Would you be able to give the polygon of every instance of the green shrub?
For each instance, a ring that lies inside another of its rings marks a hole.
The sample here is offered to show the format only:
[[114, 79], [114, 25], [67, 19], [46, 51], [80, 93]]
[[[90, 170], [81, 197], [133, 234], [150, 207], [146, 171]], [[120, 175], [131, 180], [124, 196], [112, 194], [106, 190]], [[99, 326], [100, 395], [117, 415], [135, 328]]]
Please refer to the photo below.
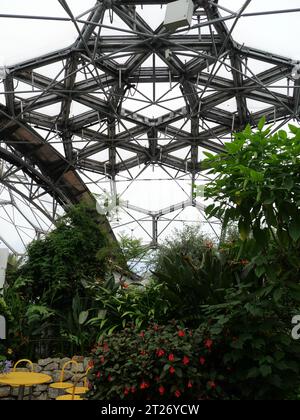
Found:
[[194, 264], [198, 265], [202, 263], [203, 254], [206, 250], [208, 246], [213, 246], [212, 241], [204, 234], [199, 230], [199, 226], [184, 226], [182, 230], [175, 230], [172, 236], [166, 239], [164, 243], [160, 246], [156, 255], [153, 260], [154, 271], [164, 273], [168, 273], [168, 267], [165, 262], [169, 260], [173, 261], [177, 257], [183, 255], [191, 259]]
[[211, 358], [215, 371], [227, 377], [224, 386], [227, 394], [239, 399], [255, 400], [260, 399], [278, 400], [294, 398], [300, 385], [300, 362], [299, 343], [291, 338], [292, 318], [295, 313], [299, 313], [299, 309], [290, 305], [289, 294], [289, 289], [283, 287], [281, 291], [286, 296], [283, 303], [274, 303], [269, 286], [264, 286], [254, 292], [252, 285], [246, 285], [228, 290], [223, 304], [219, 305], [207, 306], [205, 312], [208, 322], [203, 326], [206, 334], [210, 336], [214, 343]]
[[104, 336], [100, 343], [95, 350], [92, 358], [94, 366], [89, 376], [90, 386], [89, 399], [102, 400], [138, 399], [151, 400], [171, 400], [175, 398], [202, 399], [225, 397], [221, 387], [215, 384], [223, 379], [216, 374], [210, 375], [210, 371], [205, 364], [211, 350], [211, 341], [201, 334], [201, 330], [193, 331], [183, 329], [174, 325], [163, 326], [153, 325], [143, 332], [133, 327], [125, 329], [121, 332]]
[[181, 323], [173, 323], [166, 326], [151, 325], [147, 330], [143, 331], [135, 327], [127, 327], [122, 331], [104, 335], [94, 351], [93, 358], [94, 367], [90, 375], [91, 388], [88, 397], [97, 400], [129, 399], [162, 400], [170, 400], [176, 397], [186, 399], [275, 400], [294, 399], [300, 384], [300, 365], [299, 344], [291, 338], [291, 321], [294, 311], [283, 305], [275, 305], [266, 287], [257, 292], [252, 292], [252, 286], [242, 286], [228, 289], [222, 304], [208, 305], [202, 308], [204, 314], [202, 323], [197, 329], [184, 329]]
[[187, 255], [174, 255], [172, 259], [165, 256], [163, 262], [164, 270], [155, 273], [156, 281], [161, 287], [160, 294], [162, 299], [167, 303], [168, 310], [165, 316], [170, 320], [175, 319], [185, 322], [186, 326], [197, 327], [203, 318], [203, 313], [201, 307], [204, 304], [214, 304], [223, 302], [225, 290], [241, 281], [241, 277], [244, 269], [244, 264], [239, 261], [230, 261], [229, 256], [231, 251], [225, 249], [221, 252], [214, 247], [210, 242], [201, 251], [201, 259], [197, 264], [192, 258]]

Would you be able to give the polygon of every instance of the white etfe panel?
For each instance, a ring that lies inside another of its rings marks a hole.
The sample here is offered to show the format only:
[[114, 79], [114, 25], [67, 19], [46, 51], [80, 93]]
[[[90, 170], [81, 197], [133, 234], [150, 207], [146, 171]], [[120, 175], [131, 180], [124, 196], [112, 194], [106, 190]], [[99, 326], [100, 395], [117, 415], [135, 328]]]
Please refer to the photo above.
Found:
[[5, 280], [5, 276], [7, 264], [9, 254], [9, 250], [7, 249], [0, 249], [0, 289], [2, 289], [4, 285]]
[[6, 321], [4, 317], [0, 315], [0, 340], [5, 339], [6, 339]]

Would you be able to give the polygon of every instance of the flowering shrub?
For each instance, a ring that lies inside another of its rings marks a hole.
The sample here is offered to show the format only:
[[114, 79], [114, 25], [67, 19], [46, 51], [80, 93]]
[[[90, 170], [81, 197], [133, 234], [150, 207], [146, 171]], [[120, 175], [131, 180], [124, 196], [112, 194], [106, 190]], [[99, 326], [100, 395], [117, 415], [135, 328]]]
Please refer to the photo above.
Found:
[[4, 356], [0, 356], [0, 374], [5, 374], [9, 372], [12, 366], [12, 363], [5, 358]]
[[212, 350], [213, 342], [209, 337], [203, 336], [199, 330], [193, 332], [189, 330], [179, 328], [173, 325], [161, 326], [153, 325], [145, 331], [140, 332], [133, 327], [112, 335], [103, 337], [101, 342], [94, 351], [93, 360], [93, 368], [90, 374], [90, 387], [89, 398], [98, 400], [113, 399], [129, 399], [164, 400], [180, 398], [191, 399], [202, 399], [221, 398], [225, 396], [219, 384], [224, 378], [211, 371], [207, 364], [207, 360]]
[[[118, 400], [123, 399], [140, 400], [170, 400], [179, 399], [192, 400], [215, 399], [246, 400], [262, 400], [293, 399], [300, 386], [299, 375], [300, 371], [299, 344], [291, 338], [287, 326], [290, 318], [283, 306], [277, 314], [278, 308], [274, 307], [272, 300], [252, 298], [250, 292], [246, 293], [242, 290], [229, 290], [226, 304], [206, 307], [206, 320], [201, 327], [191, 330], [180, 328], [175, 324], [164, 326], [153, 325], [143, 332], [134, 327], [125, 329], [121, 332], [105, 335], [97, 347], [93, 350], [92, 363], [93, 367], [89, 375], [90, 387], [88, 398], [98, 400]], [[281, 319], [282, 314], [288, 315], [286, 319]]]

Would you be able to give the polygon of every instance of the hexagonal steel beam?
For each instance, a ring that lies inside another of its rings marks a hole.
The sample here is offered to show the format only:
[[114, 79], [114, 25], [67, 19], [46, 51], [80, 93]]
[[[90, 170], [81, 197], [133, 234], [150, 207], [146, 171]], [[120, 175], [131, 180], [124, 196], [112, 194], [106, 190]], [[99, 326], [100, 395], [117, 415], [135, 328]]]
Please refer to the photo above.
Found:
[[[72, 22], [78, 33], [77, 39], [72, 46], [9, 67], [4, 82], [3, 104], [0, 108], [0, 143], [0, 157], [22, 171], [64, 207], [82, 201], [93, 202], [94, 198], [79, 174], [90, 173], [102, 175], [114, 183], [117, 177], [143, 165], [155, 165], [191, 175], [193, 180], [202, 172], [200, 151], [207, 150], [217, 153], [222, 152], [224, 143], [233, 131], [242, 129], [247, 123], [254, 127], [263, 115], [269, 123], [299, 119], [299, 83], [291, 81], [291, 71], [294, 65], [293, 60], [236, 43], [225, 22], [230, 19], [234, 25], [247, 12], [248, 0], [240, 11], [221, 15], [218, 1], [200, 0], [194, 2], [194, 20], [191, 28], [168, 32], [162, 24], [155, 29], [137, 12], [137, 6], [166, 4], [170, 1], [97, 1], [91, 11], [78, 17], [74, 16], [67, 0], [58, 0], [68, 16], [57, 20]], [[57, 66], [58, 74], [53, 79], [40, 69], [50, 65]], [[1, 17], [56, 20], [51, 17], [1, 15]], [[250, 60], [259, 61], [265, 70], [257, 72]], [[286, 94], [275, 90], [279, 82], [288, 89]], [[251, 110], [251, 100], [261, 104], [260, 110]], [[101, 220], [114, 238], [106, 219]], [[123, 24], [114, 25], [114, 15]], [[73, 115], [73, 108], [80, 109]], [[50, 107], [57, 109], [54, 114]], [[61, 146], [58, 152], [57, 141]]]

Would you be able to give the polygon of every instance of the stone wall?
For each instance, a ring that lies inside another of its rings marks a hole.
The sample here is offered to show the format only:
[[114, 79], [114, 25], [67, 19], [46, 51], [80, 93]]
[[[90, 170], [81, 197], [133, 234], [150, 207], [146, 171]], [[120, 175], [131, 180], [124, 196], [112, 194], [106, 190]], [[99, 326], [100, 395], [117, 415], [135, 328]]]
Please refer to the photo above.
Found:
[[[41, 373], [51, 376], [54, 382], [59, 382], [63, 365], [67, 362], [71, 360], [70, 358], [48, 358], [39, 360], [34, 365], [34, 372]], [[78, 386], [83, 386], [83, 380], [82, 378], [88, 367], [89, 359], [75, 356], [73, 360], [77, 361], [78, 367], [73, 364], [67, 366], [64, 377], [64, 381], [75, 383], [78, 381]], [[24, 399], [30, 399], [30, 395], [32, 400], [54, 400], [58, 396], [66, 393], [62, 390], [56, 390], [49, 387], [50, 383], [49, 384], [34, 386], [31, 391], [29, 388], [25, 388], [25, 395]], [[12, 388], [8, 386], [0, 386], [0, 400], [15, 400], [18, 396], [18, 388]], [[17, 371], [28, 371], [28, 369], [23, 367], [19, 369], [17, 367]]]

